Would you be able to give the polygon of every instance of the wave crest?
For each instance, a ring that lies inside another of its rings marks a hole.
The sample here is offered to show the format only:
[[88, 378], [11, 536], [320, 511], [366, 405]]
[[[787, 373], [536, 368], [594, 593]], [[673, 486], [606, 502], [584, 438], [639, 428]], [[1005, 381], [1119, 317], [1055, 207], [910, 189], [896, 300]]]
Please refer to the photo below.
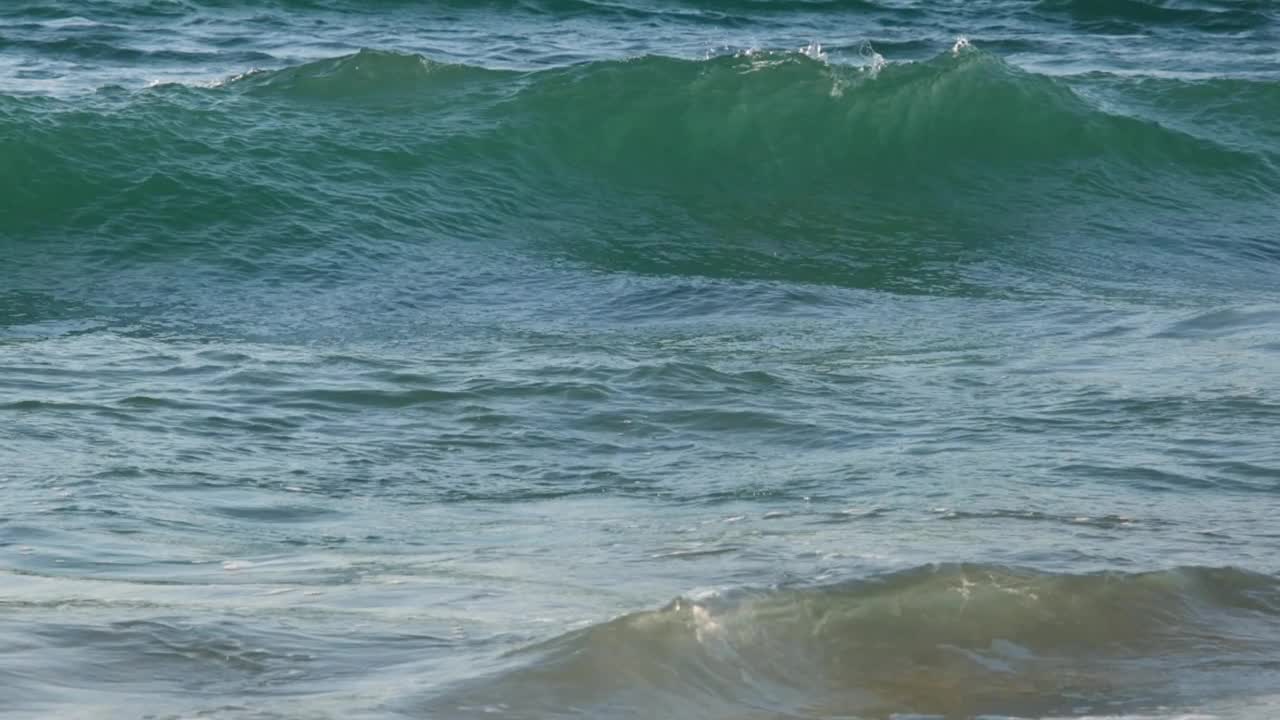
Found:
[[420, 55], [365, 49], [354, 54], [315, 61], [278, 70], [254, 70], [226, 80], [222, 86], [254, 94], [346, 101], [374, 96], [392, 96], [427, 92], [467, 74], [482, 74], [487, 71], [438, 62]]

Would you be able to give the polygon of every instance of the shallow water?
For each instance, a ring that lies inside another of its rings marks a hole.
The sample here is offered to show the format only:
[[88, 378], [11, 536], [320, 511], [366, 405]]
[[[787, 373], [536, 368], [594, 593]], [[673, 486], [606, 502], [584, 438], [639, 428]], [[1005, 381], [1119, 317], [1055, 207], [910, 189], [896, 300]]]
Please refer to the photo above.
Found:
[[1280, 11], [1270, 2], [674, 2], [82, 0], [0, 7], [0, 715], [18, 718], [819, 718], [996, 717], [1273, 718], [1280, 707], [1280, 530], [1280, 237]]

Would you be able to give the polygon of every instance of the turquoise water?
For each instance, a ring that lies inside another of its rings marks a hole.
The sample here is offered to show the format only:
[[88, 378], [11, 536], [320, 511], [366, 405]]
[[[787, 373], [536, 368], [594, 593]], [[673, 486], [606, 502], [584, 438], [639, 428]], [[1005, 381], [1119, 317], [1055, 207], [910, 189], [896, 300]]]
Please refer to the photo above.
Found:
[[0, 716], [18, 718], [425, 718], [799, 720], [863, 718], [1274, 718], [1280, 708], [1280, 301], [1280, 5], [1248, 0], [859, 1], [313, 0], [19, 0], [0, 6]]

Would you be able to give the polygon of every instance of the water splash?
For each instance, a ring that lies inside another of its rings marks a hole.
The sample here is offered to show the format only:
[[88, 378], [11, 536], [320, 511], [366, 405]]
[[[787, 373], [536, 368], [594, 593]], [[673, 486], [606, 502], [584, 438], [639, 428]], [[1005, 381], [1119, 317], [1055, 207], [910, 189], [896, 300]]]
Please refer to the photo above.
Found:
[[817, 61], [828, 62], [828, 57], [827, 53], [823, 51], [822, 45], [816, 41], [812, 41], [806, 46], [798, 50], [803, 55]]

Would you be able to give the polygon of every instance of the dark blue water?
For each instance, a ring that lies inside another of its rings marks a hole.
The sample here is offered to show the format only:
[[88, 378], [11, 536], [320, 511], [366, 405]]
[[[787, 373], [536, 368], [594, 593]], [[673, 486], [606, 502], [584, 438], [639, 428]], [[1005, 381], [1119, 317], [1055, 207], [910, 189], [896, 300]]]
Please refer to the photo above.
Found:
[[1256, 0], [814, 1], [137, 0], [14, 1], [0, 7], [0, 716], [18, 718], [665, 718], [723, 720], [886, 718], [1270, 718], [1280, 709], [1280, 124], [1280, 6]]

